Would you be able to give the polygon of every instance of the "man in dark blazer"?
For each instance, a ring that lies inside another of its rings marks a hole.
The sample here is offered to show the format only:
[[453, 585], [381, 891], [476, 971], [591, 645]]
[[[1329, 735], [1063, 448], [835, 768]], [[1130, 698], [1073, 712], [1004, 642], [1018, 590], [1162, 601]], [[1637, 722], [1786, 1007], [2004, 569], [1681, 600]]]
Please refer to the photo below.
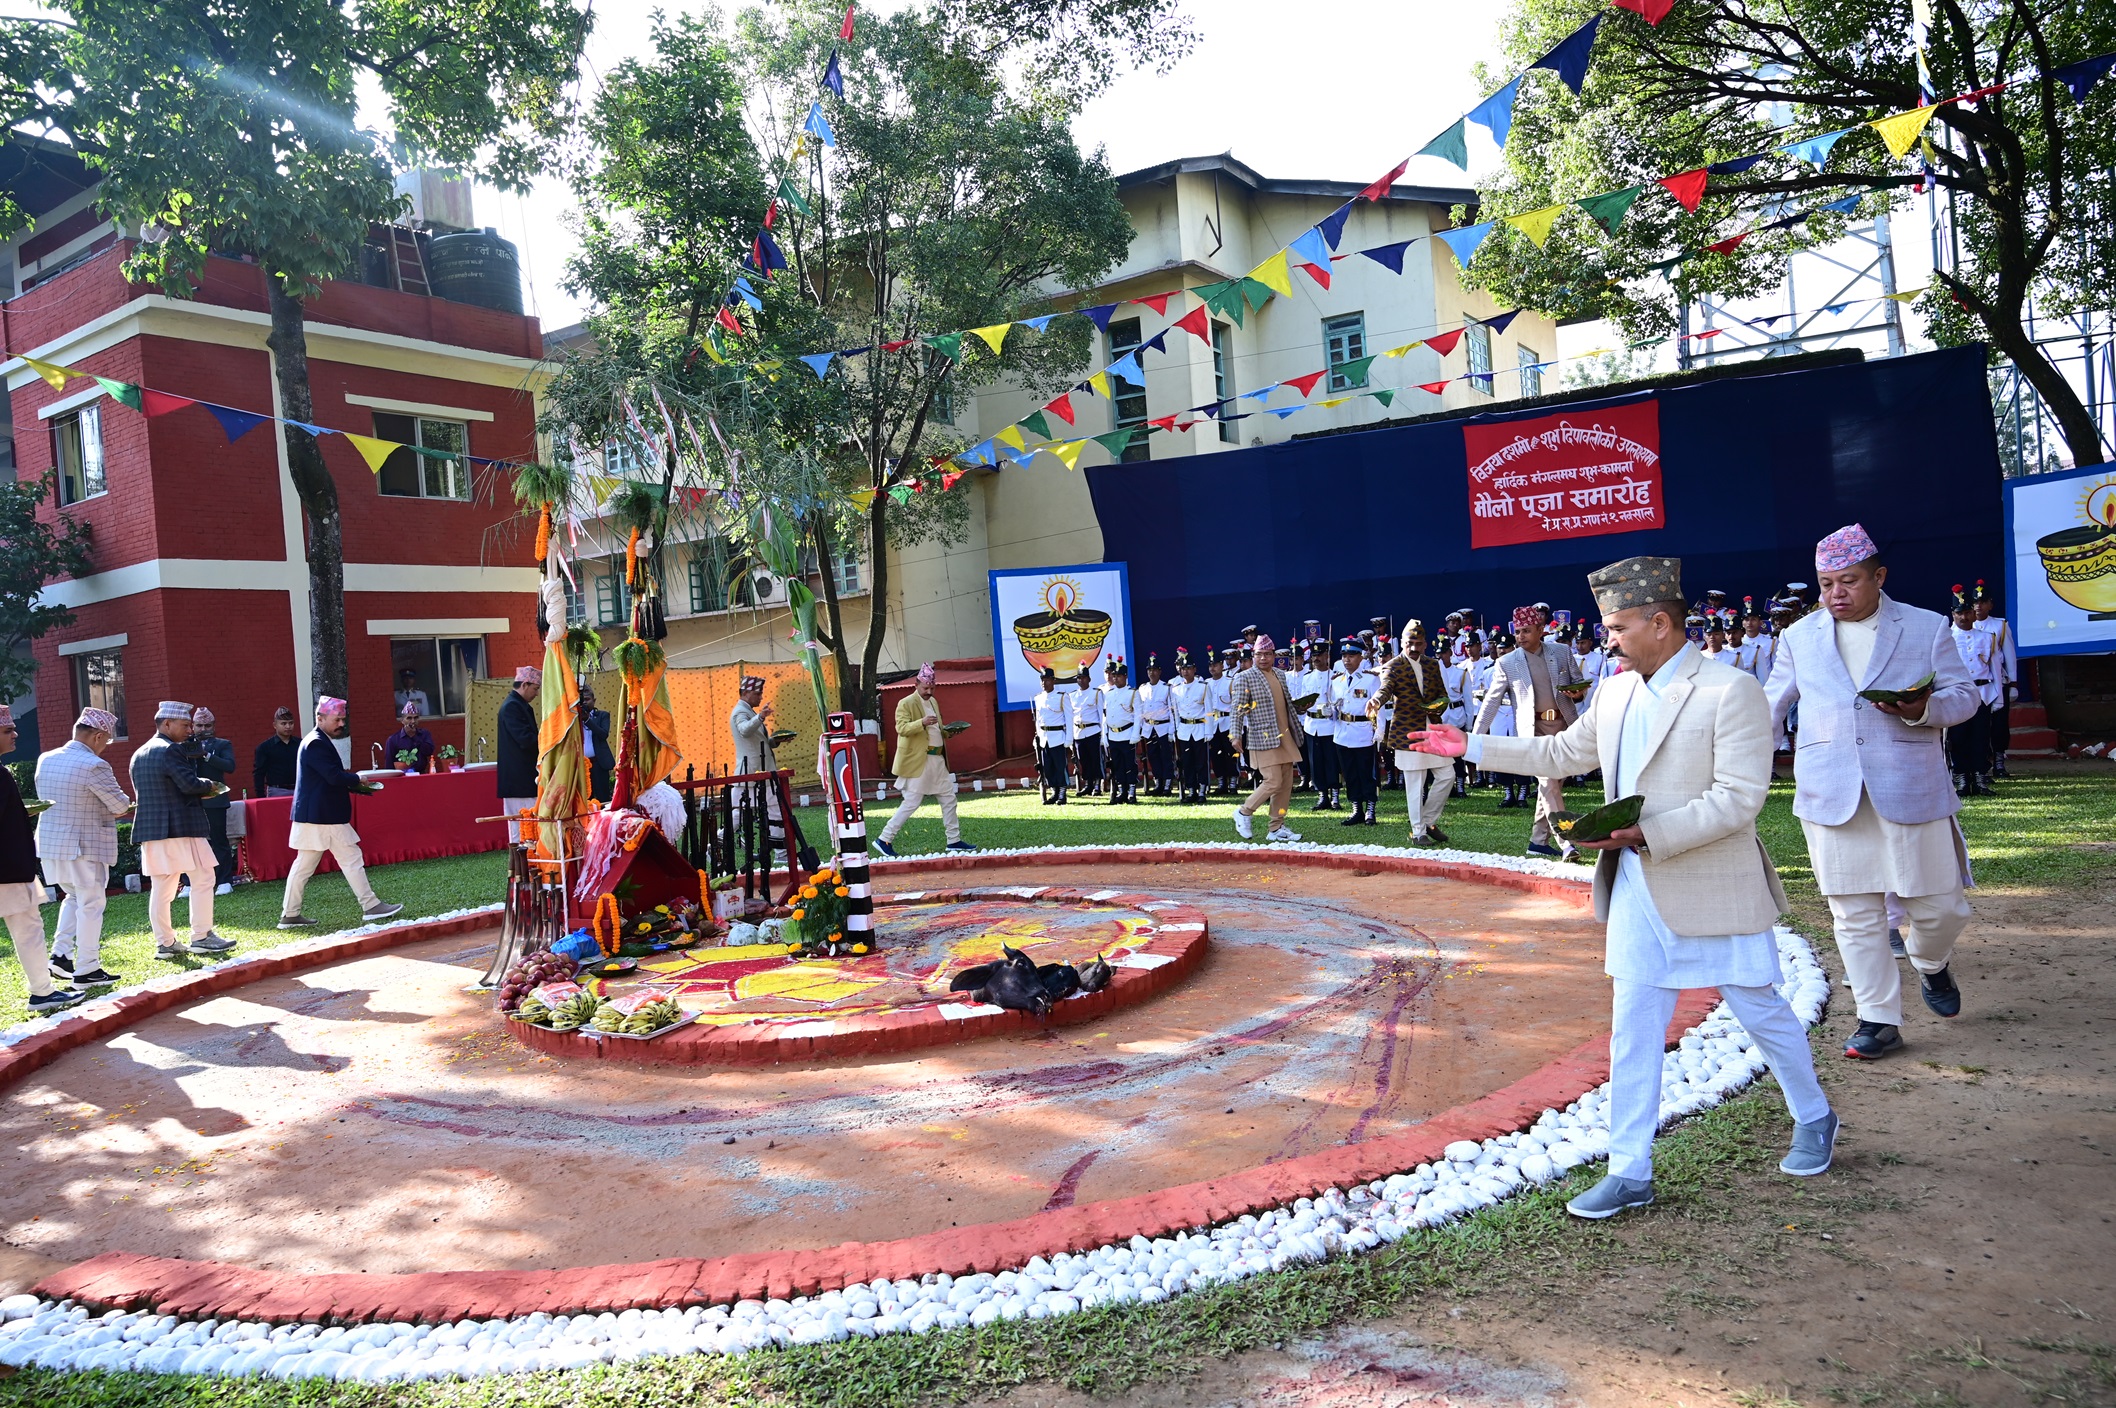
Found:
[[[499, 710], [498, 721], [497, 792], [505, 814], [514, 819], [521, 811], [535, 809], [538, 789], [539, 729], [535, 701], [541, 690], [541, 669], [525, 665], [516, 669], [513, 688]], [[519, 822], [511, 819], [508, 824], [510, 841], [519, 841]]]
[[579, 701], [583, 716], [584, 735], [588, 743], [591, 795], [596, 801], [608, 805], [614, 796], [614, 754], [609, 739], [611, 714], [596, 707], [596, 697], [591, 686], [583, 684], [579, 691]]

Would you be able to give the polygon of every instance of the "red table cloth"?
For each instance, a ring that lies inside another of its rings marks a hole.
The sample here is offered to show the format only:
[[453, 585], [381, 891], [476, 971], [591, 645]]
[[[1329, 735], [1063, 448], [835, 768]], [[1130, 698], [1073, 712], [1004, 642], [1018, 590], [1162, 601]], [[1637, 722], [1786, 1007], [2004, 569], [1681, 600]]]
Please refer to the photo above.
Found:
[[[494, 768], [471, 771], [385, 778], [382, 793], [353, 797], [353, 825], [360, 836], [364, 860], [368, 866], [503, 849], [507, 843], [505, 822], [477, 820], [500, 814]], [[288, 843], [292, 797], [243, 800], [246, 868], [253, 879], [264, 881], [285, 878], [296, 858]], [[335, 872], [335, 862], [326, 854], [321, 869]]]

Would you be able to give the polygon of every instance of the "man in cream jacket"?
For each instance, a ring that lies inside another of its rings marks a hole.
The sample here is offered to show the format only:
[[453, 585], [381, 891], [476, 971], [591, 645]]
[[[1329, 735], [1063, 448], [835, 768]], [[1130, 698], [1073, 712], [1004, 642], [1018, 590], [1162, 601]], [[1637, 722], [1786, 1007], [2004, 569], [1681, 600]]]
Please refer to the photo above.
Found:
[[1665, 1034], [1681, 989], [1715, 987], [1763, 1051], [1798, 1126], [1781, 1171], [1803, 1177], [1829, 1168], [1838, 1123], [1817, 1081], [1803, 1027], [1775, 986], [1781, 979], [1773, 926], [1786, 900], [1754, 825], [1767, 797], [1771, 763], [1771, 714], [1761, 686], [1746, 673], [1709, 661], [1686, 638], [1678, 560], [1636, 556], [1589, 574], [1612, 654], [1627, 664], [1562, 733], [1543, 737], [1468, 736], [1442, 723], [1411, 737], [1408, 746], [1510, 772], [1562, 777], [1601, 768], [1610, 800], [1642, 796], [1641, 820], [1601, 841], [1579, 843], [1600, 852], [1593, 885], [1596, 914], [1607, 922], [1606, 970], [1613, 980], [1609, 1175], [1567, 1206], [1575, 1216], [1597, 1219], [1652, 1202], [1651, 1146], [1658, 1122]]

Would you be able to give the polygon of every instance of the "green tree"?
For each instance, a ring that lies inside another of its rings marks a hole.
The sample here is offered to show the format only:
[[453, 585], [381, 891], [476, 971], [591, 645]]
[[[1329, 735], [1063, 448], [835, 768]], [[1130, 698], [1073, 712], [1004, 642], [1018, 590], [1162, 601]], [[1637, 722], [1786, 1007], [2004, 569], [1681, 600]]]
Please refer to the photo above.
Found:
[[[271, 348], [285, 418], [314, 421], [302, 308], [316, 285], [351, 269], [370, 222], [394, 220], [404, 206], [393, 190], [396, 169], [427, 164], [473, 171], [502, 187], [518, 187], [534, 174], [565, 121], [565, 96], [590, 19], [585, 0], [235, 0], [208, 5], [127, 0], [56, 0], [47, 18], [0, 20], [0, 96], [7, 124], [64, 138], [102, 175], [102, 209], [142, 236], [126, 271], [176, 298], [189, 296], [209, 254], [249, 256], [265, 271], [270, 298]], [[336, 490], [314, 437], [289, 425], [285, 430], [290, 476], [307, 516], [314, 689], [347, 693], [341, 517]], [[356, 123], [356, 87], [364, 81], [378, 94], [393, 132], [387, 137]]]
[[[1471, 281], [1506, 299], [1569, 316], [1611, 316], [1634, 338], [1671, 332], [1678, 301], [1704, 294], [1749, 296], [1780, 284], [1787, 253], [1837, 238], [1849, 216], [1833, 215], [1752, 236], [1730, 255], [1701, 254], [1669, 269], [1665, 283], [1639, 283], [1655, 264], [1765, 222], [1769, 210], [1799, 211], [1859, 192], [1865, 216], [1903, 202], [1917, 163], [1891, 159], [1875, 131], [1854, 131], [1837, 142], [1822, 167], [1780, 153], [1742, 171], [1715, 174], [1699, 211], [1688, 214], [1650, 185], [1656, 178], [1834, 132], [1920, 105], [1910, 6], [1899, 0], [1682, 0], [1656, 28], [1632, 14], [1605, 12], [1586, 86], [1578, 97], [1542, 75], [1523, 84], [1502, 172], [1480, 185], [1485, 219], [1644, 183], [1646, 190], [1614, 235], [1601, 232], [1582, 210], [1565, 213], [1543, 250], [1514, 234], [1486, 241], [1469, 270]], [[1959, 261], [1938, 273], [1921, 304], [1936, 338], [1954, 343], [1981, 338], [2016, 364], [2045, 401], [2079, 464], [2105, 458], [2093, 418], [2076, 391], [2027, 331], [2030, 303], [2044, 315], [2110, 307], [2116, 282], [2116, 83], [2104, 83], [2081, 105], [2049, 73], [2069, 61], [2116, 50], [2116, 6], [2069, 0], [1935, 0], [1927, 55], [1940, 98], [2006, 83], [2004, 91], [1939, 108], [1928, 130], [1932, 176], [1951, 205]], [[1505, 28], [1508, 58], [1530, 61], [1601, 8], [1584, 0], [1517, 0]]]
[[12, 699], [26, 691], [34, 680], [34, 666], [22, 648], [54, 629], [73, 624], [74, 612], [39, 598], [44, 585], [57, 579], [84, 576], [90, 571], [90, 530], [85, 523], [63, 519], [55, 523], [39, 521], [38, 509], [52, 490], [55, 477], [48, 472], [40, 481], [0, 480], [0, 701]]

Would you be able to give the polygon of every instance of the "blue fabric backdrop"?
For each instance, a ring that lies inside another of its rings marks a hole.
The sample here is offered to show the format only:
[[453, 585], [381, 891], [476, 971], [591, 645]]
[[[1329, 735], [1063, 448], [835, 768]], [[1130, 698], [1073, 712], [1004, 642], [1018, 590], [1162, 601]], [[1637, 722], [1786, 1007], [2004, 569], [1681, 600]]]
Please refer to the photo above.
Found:
[[[1813, 543], [1850, 521], [1864, 522], [1888, 554], [1892, 596], [1943, 611], [1953, 582], [2003, 581], [2001, 477], [1980, 345], [1836, 367], [1734, 378], [1658, 391], [1667, 526], [1659, 529], [1471, 551], [1463, 419], [1086, 471], [1109, 561], [1128, 562], [1137, 654], [1224, 644], [1251, 622], [1282, 639], [1306, 617], [1333, 624], [1341, 637], [1376, 615], [1421, 616], [1432, 628], [1449, 610], [1468, 605], [1501, 622], [1515, 605], [1544, 600], [1595, 620], [1584, 574], [1621, 557], [1645, 553], [1680, 556], [1691, 600], [1710, 588], [1765, 598], [1788, 581], [1813, 581]], [[1560, 408], [1547, 404], [1490, 422], [1545, 416]], [[1586, 407], [1643, 399], [1636, 395], [1570, 404]]]

